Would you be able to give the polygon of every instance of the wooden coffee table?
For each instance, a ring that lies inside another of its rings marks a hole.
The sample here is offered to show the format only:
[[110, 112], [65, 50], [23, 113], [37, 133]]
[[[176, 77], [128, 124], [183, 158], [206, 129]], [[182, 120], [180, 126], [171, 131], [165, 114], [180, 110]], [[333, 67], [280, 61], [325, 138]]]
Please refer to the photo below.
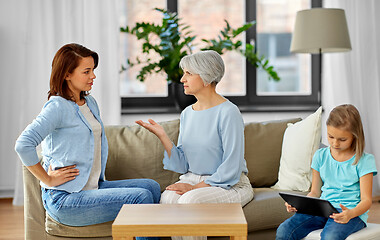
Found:
[[112, 226], [112, 233], [113, 239], [120, 239], [131, 240], [135, 237], [153, 237], [176, 236], [230, 236], [231, 240], [247, 240], [247, 223], [241, 205], [237, 204], [129, 204], [122, 207]]

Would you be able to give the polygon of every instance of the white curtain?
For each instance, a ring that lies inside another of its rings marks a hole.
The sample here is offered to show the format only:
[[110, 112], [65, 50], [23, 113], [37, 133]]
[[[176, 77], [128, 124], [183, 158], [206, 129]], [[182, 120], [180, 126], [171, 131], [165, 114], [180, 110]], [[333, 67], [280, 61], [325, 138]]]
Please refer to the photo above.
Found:
[[120, 124], [120, 110], [119, 83], [118, 79], [119, 61], [118, 44], [119, 40], [118, 13], [117, 0], [54, 0], [0, 0], [0, 42], [1, 88], [0, 92], [1, 102], [1, 132], [0, 137], [1, 141], [0, 174], [0, 190], [15, 187], [14, 204], [21, 205], [23, 201], [21, 163], [14, 151], [14, 144], [16, 139], [21, 132], [38, 114], [47, 98], [52, 60], [56, 51], [65, 44], [75, 42], [99, 53], [99, 67], [95, 70], [96, 78], [91, 93], [98, 102], [103, 120], [106, 125]]
[[[351, 0], [325, 0], [323, 4], [324, 8], [340, 8], [345, 10], [349, 31], [352, 47], [352, 51], [347, 53], [332, 53], [323, 55], [323, 80], [322, 84], [323, 100], [322, 98], [325, 111], [325, 120], [331, 109], [337, 105], [345, 103], [350, 103], [356, 106], [360, 111], [364, 127], [366, 142], [366, 152], [374, 154], [376, 161], [378, 170], [380, 170], [380, 147], [379, 143], [380, 129], [380, 23], [380, 1], [376, 0], [365, 0], [361, 1]], [[376, 176], [374, 179], [374, 195], [380, 195], [380, 177]], [[326, 133], [323, 138], [326, 139]]]

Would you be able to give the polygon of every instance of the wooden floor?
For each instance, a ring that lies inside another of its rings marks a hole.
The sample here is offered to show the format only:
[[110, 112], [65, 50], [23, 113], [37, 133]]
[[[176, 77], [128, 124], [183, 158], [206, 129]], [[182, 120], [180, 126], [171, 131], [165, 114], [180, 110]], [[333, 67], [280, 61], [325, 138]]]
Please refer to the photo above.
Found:
[[20, 240], [24, 239], [24, 227], [23, 206], [12, 206], [12, 199], [0, 199], [0, 239], [5, 240]]
[[[12, 199], [0, 199], [0, 240], [24, 240], [24, 227], [23, 210], [23, 206], [12, 206]], [[373, 223], [380, 223], [380, 196], [375, 198], [369, 213], [369, 217], [368, 222]]]

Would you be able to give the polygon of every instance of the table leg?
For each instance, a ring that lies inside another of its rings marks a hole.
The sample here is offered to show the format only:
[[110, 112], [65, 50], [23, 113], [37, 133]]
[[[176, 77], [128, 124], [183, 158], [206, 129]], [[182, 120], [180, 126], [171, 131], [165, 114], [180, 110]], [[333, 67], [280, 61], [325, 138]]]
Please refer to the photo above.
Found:
[[247, 240], [247, 236], [230, 236], [230, 240]]

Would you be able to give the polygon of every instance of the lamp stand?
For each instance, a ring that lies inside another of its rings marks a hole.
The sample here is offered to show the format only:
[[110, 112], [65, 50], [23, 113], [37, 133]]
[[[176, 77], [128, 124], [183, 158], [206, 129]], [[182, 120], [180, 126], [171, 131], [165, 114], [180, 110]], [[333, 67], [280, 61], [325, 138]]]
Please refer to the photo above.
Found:
[[319, 72], [319, 77], [320, 81], [319, 88], [319, 103], [321, 107], [322, 105], [322, 50], [323, 49], [319, 48], [319, 67], [320, 65]]

